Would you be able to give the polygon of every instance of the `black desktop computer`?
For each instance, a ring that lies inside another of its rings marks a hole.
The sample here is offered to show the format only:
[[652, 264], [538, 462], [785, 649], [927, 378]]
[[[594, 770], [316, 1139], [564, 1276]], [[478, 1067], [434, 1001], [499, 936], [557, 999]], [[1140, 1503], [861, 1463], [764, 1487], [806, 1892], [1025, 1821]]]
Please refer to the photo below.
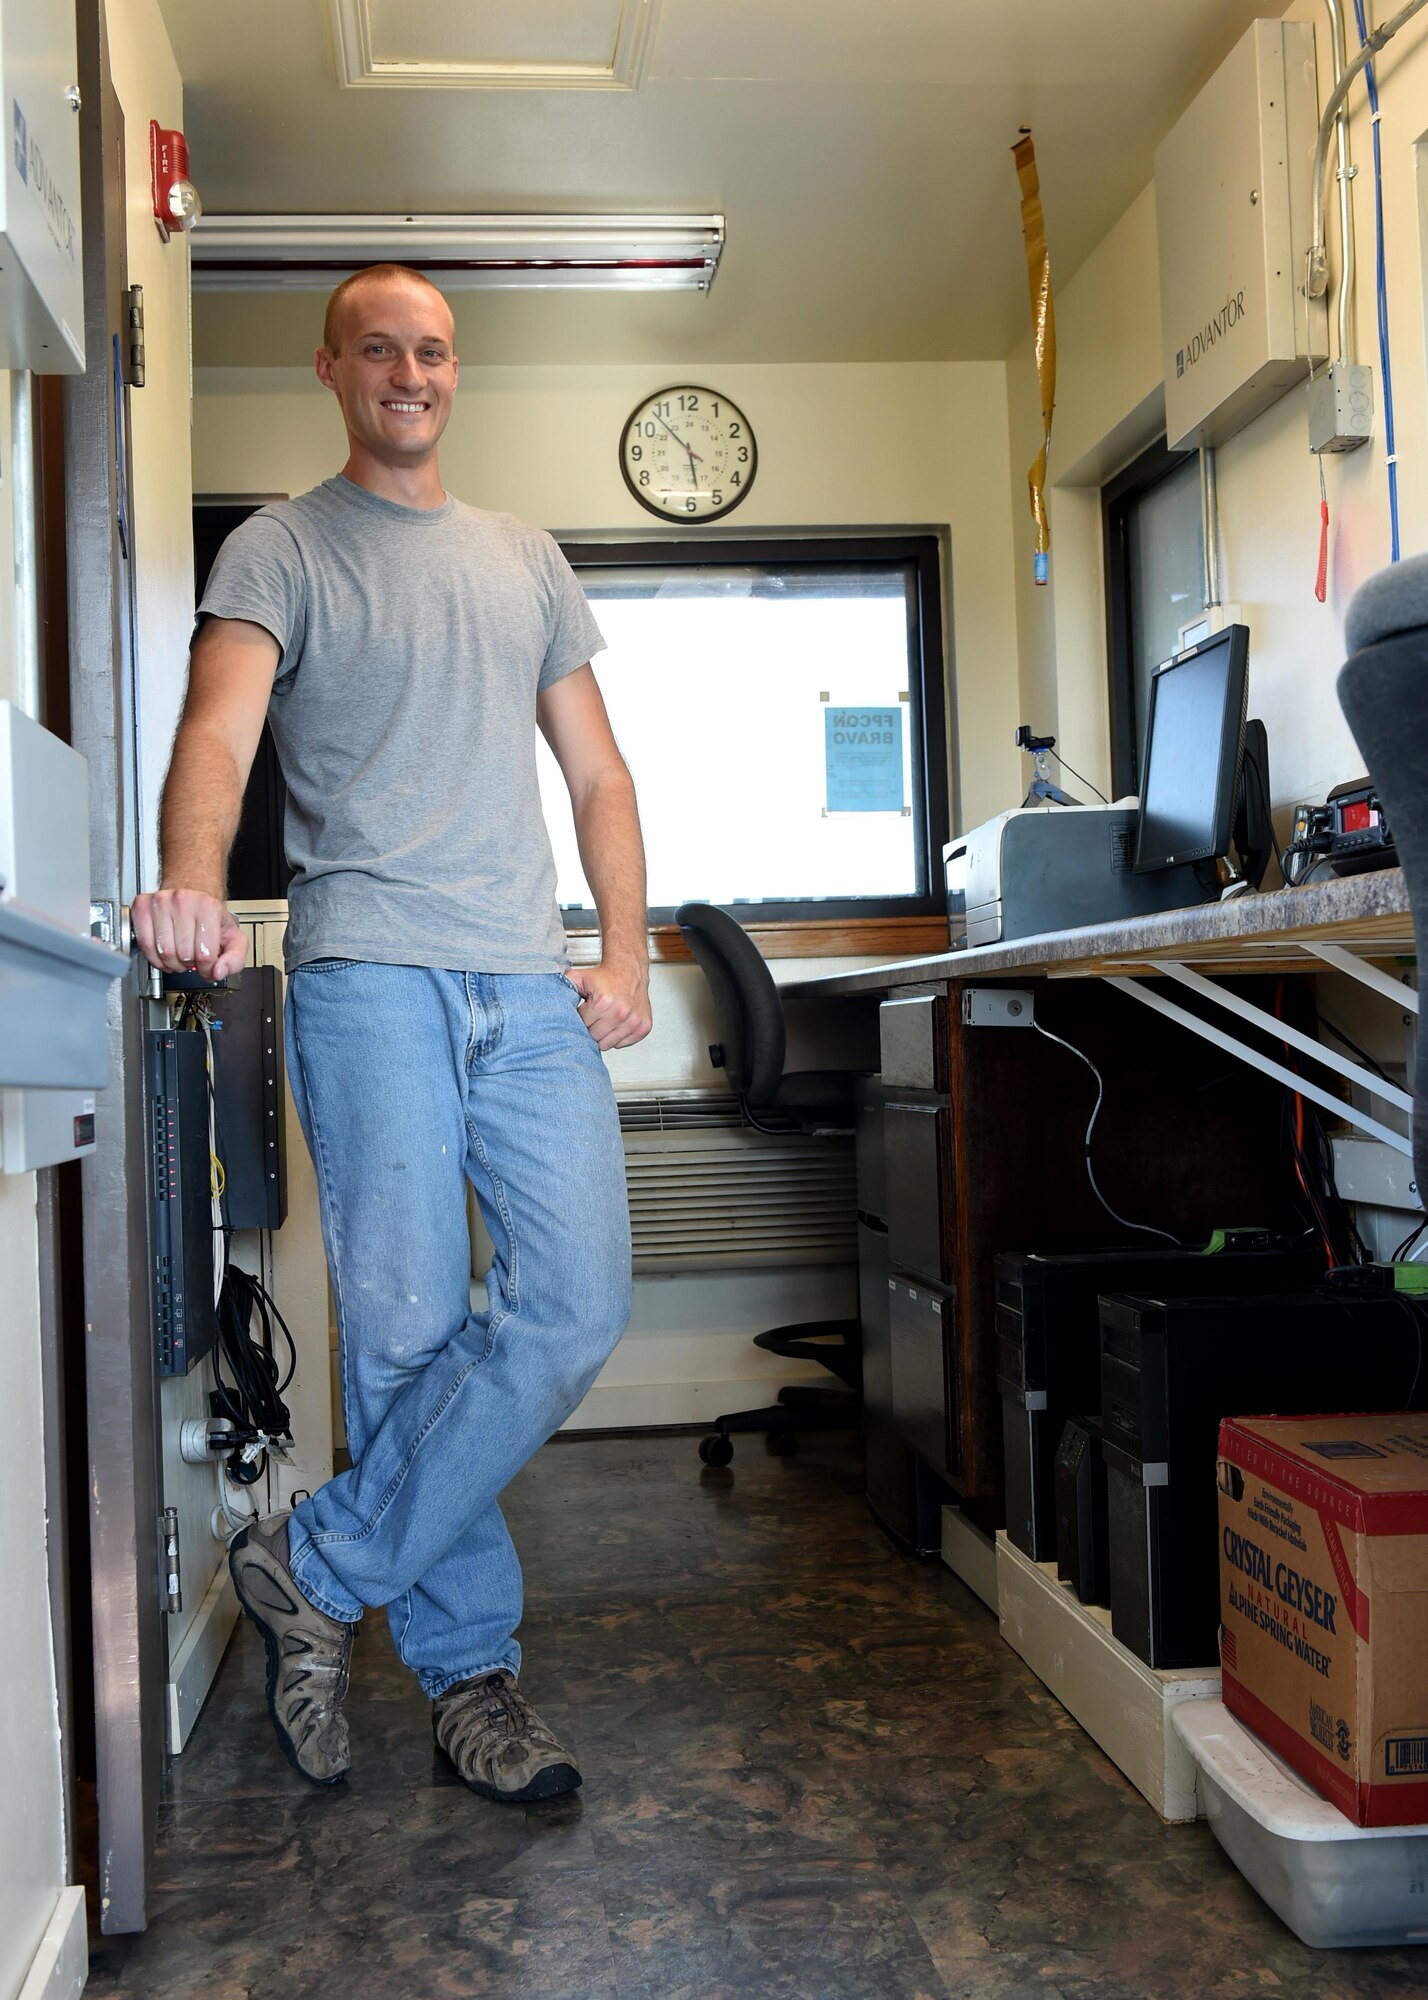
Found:
[[1066, 1421], [1054, 1461], [1056, 1567], [1058, 1579], [1068, 1583], [1083, 1604], [1109, 1606], [1109, 1549], [1105, 1468], [1102, 1450], [1102, 1429], [1100, 1416], [1084, 1416]]
[[1422, 1409], [1425, 1399], [1424, 1333], [1417, 1312], [1393, 1294], [1355, 1297], [1322, 1292], [1240, 1297], [1110, 1296], [1101, 1301], [1103, 1455], [1106, 1461], [1112, 1627], [1115, 1638], [1155, 1669], [1214, 1666], [1219, 1612], [1216, 1465], [1219, 1422], [1225, 1417]]
[[1323, 1274], [1323, 1258], [1316, 1252], [1247, 1245], [1209, 1253], [1176, 1249], [1130, 1248], [1048, 1254], [1011, 1252], [995, 1259], [996, 1375], [1002, 1410], [1007, 1530], [1009, 1539], [1036, 1562], [1056, 1557], [1055, 1461], [1065, 1422], [1074, 1415], [1100, 1410], [1101, 1372], [1099, 1296], [1110, 1292], [1149, 1292], [1182, 1296], [1311, 1290]]

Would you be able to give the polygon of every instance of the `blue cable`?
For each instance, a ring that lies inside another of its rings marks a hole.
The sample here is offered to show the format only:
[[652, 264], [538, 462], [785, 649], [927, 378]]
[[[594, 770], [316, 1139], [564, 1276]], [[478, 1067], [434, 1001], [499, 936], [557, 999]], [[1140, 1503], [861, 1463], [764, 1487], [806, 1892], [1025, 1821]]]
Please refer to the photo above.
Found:
[[[1364, 68], [1371, 111], [1375, 186], [1377, 323], [1383, 382], [1385, 429], [1391, 536], [1391, 562], [1400, 560], [1400, 545], [1395, 431], [1390, 355], [1383, 212], [1379, 103], [1373, 63]], [[1364, 0], [1353, 0], [1361, 48], [1368, 39]]]

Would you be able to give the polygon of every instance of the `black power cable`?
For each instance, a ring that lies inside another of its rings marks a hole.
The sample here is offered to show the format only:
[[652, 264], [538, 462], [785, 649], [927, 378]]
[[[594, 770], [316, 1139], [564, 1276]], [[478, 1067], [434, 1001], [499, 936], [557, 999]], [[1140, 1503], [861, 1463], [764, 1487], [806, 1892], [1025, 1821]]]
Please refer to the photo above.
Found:
[[[229, 1419], [240, 1431], [264, 1433], [271, 1438], [291, 1439], [291, 1417], [282, 1396], [296, 1372], [296, 1349], [290, 1329], [269, 1293], [253, 1275], [230, 1263], [226, 1271], [218, 1308], [218, 1342], [213, 1354], [215, 1387], [209, 1400], [212, 1416]], [[236, 1452], [229, 1462], [229, 1471], [244, 1484], [254, 1483], [266, 1468], [266, 1453], [247, 1461]], [[280, 1329], [289, 1351], [286, 1373], [280, 1371], [275, 1351], [274, 1321]], [[251, 1330], [255, 1313], [261, 1331], [256, 1339]], [[232, 1381], [223, 1381], [224, 1361]]]

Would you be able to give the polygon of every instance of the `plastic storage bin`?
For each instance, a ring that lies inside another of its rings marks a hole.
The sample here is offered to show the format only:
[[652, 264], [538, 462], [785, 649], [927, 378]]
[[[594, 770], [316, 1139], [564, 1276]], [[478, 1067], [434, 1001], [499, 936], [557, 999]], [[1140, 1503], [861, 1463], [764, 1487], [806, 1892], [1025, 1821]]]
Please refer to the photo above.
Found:
[[1428, 1943], [1428, 1826], [1360, 1828], [1324, 1799], [1225, 1709], [1222, 1700], [1185, 1701], [1173, 1711], [1172, 1720], [1197, 1766], [1197, 1798], [1216, 1838], [1258, 1894], [1306, 1944], [1319, 1948]]

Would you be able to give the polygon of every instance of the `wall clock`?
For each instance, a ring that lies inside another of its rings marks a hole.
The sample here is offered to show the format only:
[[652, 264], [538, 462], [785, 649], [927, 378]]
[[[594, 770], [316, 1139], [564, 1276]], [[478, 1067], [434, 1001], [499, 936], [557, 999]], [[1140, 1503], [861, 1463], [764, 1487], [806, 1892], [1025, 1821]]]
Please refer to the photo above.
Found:
[[702, 386], [681, 384], [659, 389], [635, 409], [626, 422], [620, 442], [620, 465], [632, 495], [653, 513], [667, 519], [708, 521], [727, 514], [746, 497], [758, 467], [754, 434], [742, 410], [725, 396]]

